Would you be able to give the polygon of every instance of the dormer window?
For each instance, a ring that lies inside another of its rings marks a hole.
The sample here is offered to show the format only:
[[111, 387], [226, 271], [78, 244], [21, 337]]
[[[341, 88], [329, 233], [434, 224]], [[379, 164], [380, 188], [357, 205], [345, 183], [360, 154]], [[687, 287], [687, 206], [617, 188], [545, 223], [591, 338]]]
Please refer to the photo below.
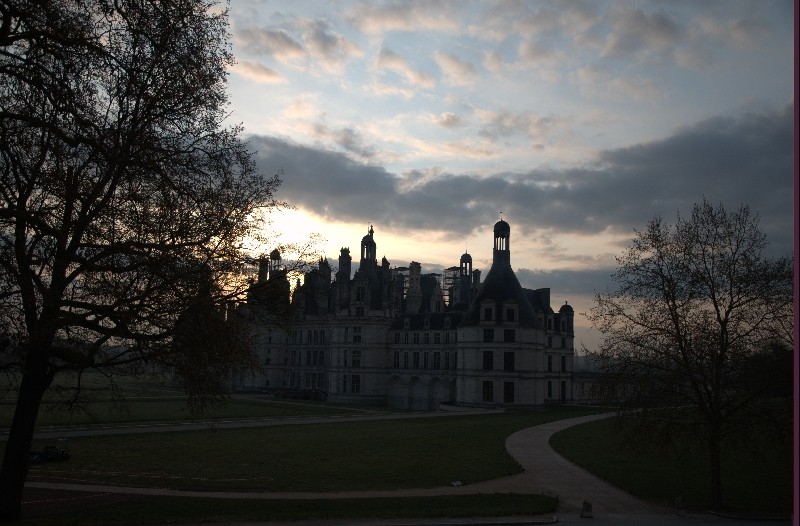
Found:
[[493, 321], [493, 311], [492, 307], [485, 307], [484, 310], [484, 321]]
[[516, 309], [512, 308], [507, 308], [506, 311], [506, 321], [511, 322], [515, 322], [516, 320]]
[[427, 316], [424, 320], [424, 329], [429, 329], [430, 327], [430, 318], [428, 317]]
[[410, 320], [407, 318], [405, 318], [404, 321], [404, 328], [405, 330], [409, 330], [410, 328]]
[[444, 328], [447, 329], [451, 328], [451, 321], [449, 317], [445, 317], [444, 322]]

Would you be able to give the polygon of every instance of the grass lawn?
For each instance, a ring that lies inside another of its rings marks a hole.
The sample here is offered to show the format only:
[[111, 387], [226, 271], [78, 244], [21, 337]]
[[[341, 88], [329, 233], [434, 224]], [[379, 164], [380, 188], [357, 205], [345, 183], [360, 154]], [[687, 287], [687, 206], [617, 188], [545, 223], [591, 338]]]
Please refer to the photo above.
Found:
[[[611, 418], [570, 428], [554, 435], [550, 443], [559, 453], [611, 483], [635, 495], [671, 506], [677, 496], [681, 496], [686, 508], [702, 511], [710, 509], [709, 470], [706, 449], [703, 445], [689, 444], [666, 452], [656, 447], [631, 447], [631, 441], [625, 438], [625, 429]], [[791, 453], [772, 443], [769, 436], [763, 436], [763, 443], [752, 449], [727, 446], [723, 460], [723, 496], [729, 509], [735, 512], [763, 514], [789, 514], [792, 508], [792, 476]]]
[[[185, 398], [181, 396], [174, 397], [128, 398], [123, 407], [109, 400], [98, 400], [85, 403], [79, 411], [69, 411], [59, 410], [58, 406], [45, 407], [40, 412], [37, 422], [38, 427], [56, 426], [177, 421], [188, 421], [193, 418], [186, 406]], [[224, 419], [273, 418], [361, 413], [361, 410], [310, 403], [287, 402], [278, 400], [259, 400], [231, 399], [223, 406], [215, 407], [197, 418], [202, 421]], [[0, 429], [9, 427], [12, 419], [15, 405], [12, 401], [0, 402]]]
[[119, 525], [216, 522], [237, 521], [284, 521], [288, 520], [396, 518], [483, 517], [544, 514], [555, 511], [556, 501], [552, 497], [537, 495], [488, 494], [484, 495], [366, 499], [283, 500], [175, 498], [169, 497], [111, 496], [107, 501], [102, 496], [93, 506], [80, 508], [77, 504], [57, 510], [23, 509], [23, 524], [42, 526], [64, 526], [75, 525], [88, 526], [114, 524]]
[[585, 408], [555, 408], [538, 412], [512, 412], [488, 415], [277, 426], [273, 427], [72, 438], [70, 444], [74, 456], [67, 462], [32, 465], [28, 480], [42, 480], [205, 490], [317, 491], [402, 488], [443, 486], [459, 479], [464, 484], [517, 473], [521, 469], [505, 450], [504, 441], [514, 431], [553, 420], [595, 412]]

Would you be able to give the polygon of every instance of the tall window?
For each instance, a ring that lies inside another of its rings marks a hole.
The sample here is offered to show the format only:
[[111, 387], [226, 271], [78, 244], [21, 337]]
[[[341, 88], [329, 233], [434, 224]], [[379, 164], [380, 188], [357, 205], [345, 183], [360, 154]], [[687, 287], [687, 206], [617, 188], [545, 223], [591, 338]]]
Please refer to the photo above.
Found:
[[566, 349], [566, 339], [567, 338], [563, 337], [561, 339], [561, 347], [562, 349]]
[[351, 380], [351, 392], [354, 393], [360, 393], [360, 375], [352, 375]]
[[561, 356], [561, 371], [567, 371], [566, 360], [566, 356]]
[[420, 365], [420, 357], [419, 352], [414, 351], [412, 356], [413, 362], [413, 368], [415, 369], [419, 369]]
[[441, 334], [437, 332], [435, 333], [434, 334], [434, 344], [440, 344], [441, 342]]
[[423, 336], [423, 340], [424, 344], [429, 344], [430, 342], [430, 334], [427, 332], [425, 332]]
[[513, 329], [504, 329], [504, 342], [515, 342], [515, 330]]
[[482, 385], [483, 397], [483, 402], [493, 402], [493, 381], [483, 381]]
[[506, 309], [506, 321], [510, 322], [514, 322], [515, 320], [515, 309], [511, 308], [507, 308], [509, 309]]
[[552, 381], [548, 381], [547, 384], [547, 396], [548, 398], [552, 398]]
[[351, 363], [351, 367], [356, 368], [362, 367], [361, 366], [361, 350], [353, 350], [352, 353]]
[[356, 343], [361, 343], [361, 327], [353, 327], [353, 342]]
[[419, 333], [414, 333], [413, 336], [413, 343], [415, 344], [419, 344]]
[[400, 334], [399, 332], [395, 332], [394, 337], [394, 343], [399, 344], [400, 342]]
[[504, 403], [515, 403], [515, 386], [514, 382], [504, 382]]
[[365, 300], [365, 288], [363, 287], [357, 287], [356, 292], [356, 301], [360, 302]]
[[552, 355], [548, 355], [547, 358], [547, 370], [548, 372], [552, 372], [553, 370], [553, 363]]
[[483, 351], [483, 370], [493, 370], [493, 351]]
[[437, 370], [441, 368], [441, 353], [439, 352], [434, 352], [433, 355], [433, 369]]
[[485, 307], [484, 310], [484, 321], [492, 321], [493, 319], [493, 309], [490, 307]]
[[504, 371], [515, 371], [515, 352], [504, 352]]
[[404, 369], [408, 369], [409, 367], [409, 354], [408, 352], [404, 352], [403, 355], [403, 367]]
[[483, 332], [483, 341], [486, 342], [493, 342], [494, 340], [494, 330], [492, 329], [484, 329]]
[[429, 367], [429, 352], [424, 352], [423, 357], [423, 369], [428, 369]]
[[409, 333], [404, 333], [404, 343], [407, 344], [409, 343]]
[[393, 367], [397, 369], [398, 368], [400, 367], [400, 352], [398, 351], [394, 351], [393, 356]]

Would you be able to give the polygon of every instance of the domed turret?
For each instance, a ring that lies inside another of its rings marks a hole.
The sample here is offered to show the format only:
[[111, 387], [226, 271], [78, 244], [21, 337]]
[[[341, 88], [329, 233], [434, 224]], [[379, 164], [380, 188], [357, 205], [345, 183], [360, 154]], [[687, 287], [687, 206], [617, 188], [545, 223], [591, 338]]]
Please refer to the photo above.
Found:
[[493, 265], [500, 264], [510, 265], [510, 227], [508, 223], [501, 219], [494, 226]]
[[361, 247], [361, 257], [362, 265], [366, 262], [376, 262], [376, 244], [373, 236], [374, 230], [371, 224], [367, 234], [362, 238]]
[[504, 233], [507, 237], [510, 233], [510, 225], [505, 221], [501, 219], [494, 225], [494, 229], [495, 235]]

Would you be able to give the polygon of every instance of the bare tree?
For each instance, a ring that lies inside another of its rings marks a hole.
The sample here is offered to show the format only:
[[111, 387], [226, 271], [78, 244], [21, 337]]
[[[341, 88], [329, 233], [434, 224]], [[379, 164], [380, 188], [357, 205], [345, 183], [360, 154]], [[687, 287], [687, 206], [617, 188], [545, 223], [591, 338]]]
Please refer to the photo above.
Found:
[[792, 347], [792, 264], [789, 258], [772, 259], [765, 257], [766, 238], [759, 227], [758, 218], [744, 205], [732, 214], [705, 201], [695, 206], [689, 218], [678, 217], [674, 226], [654, 217], [643, 232], [638, 232], [625, 253], [618, 260], [618, 269], [613, 276], [618, 288], [598, 294], [588, 317], [604, 336], [603, 342], [594, 354], [606, 379], [606, 394], [643, 419], [641, 429], [663, 439], [677, 433], [703, 438], [708, 446], [712, 503], [715, 509], [723, 508], [721, 450], [724, 441], [760, 426], [760, 419], [770, 413], [769, 395], [744, 380], [753, 373], [753, 365], [777, 347]]
[[[193, 339], [192, 349], [205, 345], [207, 361], [185, 359], [185, 338], [173, 340], [177, 320], [193, 318], [208, 331], [224, 328], [218, 307], [241, 292], [241, 284], [232, 279], [241, 261], [242, 240], [257, 230], [262, 208], [275, 206], [273, 195], [280, 180], [259, 175], [237, 127], [226, 127], [226, 69], [233, 61], [228, 42], [227, 12], [211, 0], [0, 0], [0, 370], [15, 372], [20, 378], [17, 404], [0, 474], [0, 521], [18, 518], [34, 427], [43, 396], [59, 374], [98, 370], [135, 372], [142, 363], [173, 364], [196, 396], [210, 393], [202, 385], [216, 381], [206, 374], [231, 361], [247, 367], [248, 352], [223, 352], [224, 338]], [[192, 364], [213, 364], [200, 375]]]

